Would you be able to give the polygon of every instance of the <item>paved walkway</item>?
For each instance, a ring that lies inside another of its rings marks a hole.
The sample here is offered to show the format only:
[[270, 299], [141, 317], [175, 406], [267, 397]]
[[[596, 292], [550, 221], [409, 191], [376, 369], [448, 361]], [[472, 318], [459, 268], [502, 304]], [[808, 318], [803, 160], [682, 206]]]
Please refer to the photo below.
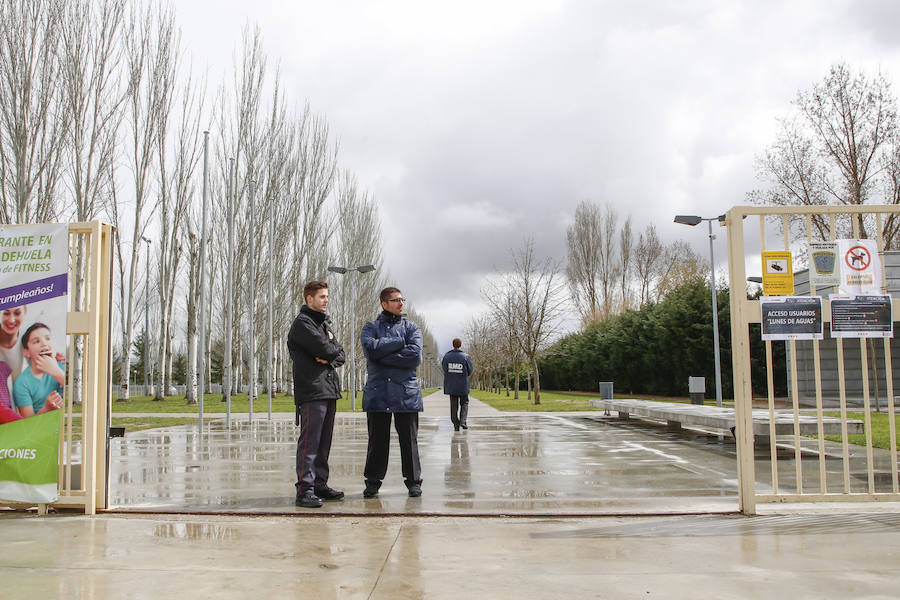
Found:
[[[221, 421], [133, 433], [111, 441], [110, 490], [116, 506], [155, 513], [42, 516], [0, 511], [0, 572], [5, 600], [44, 598], [249, 598], [535, 598], [895, 598], [900, 549], [900, 513], [857, 513], [857, 505], [818, 505], [806, 514], [787, 514], [783, 505], [767, 506], [768, 514], [751, 518], [736, 514], [733, 447], [727, 438], [614, 421], [599, 414], [503, 414], [473, 402], [469, 431], [453, 432], [446, 398], [429, 397], [420, 432], [425, 492], [422, 498], [408, 499], [400, 477], [396, 451], [380, 498], [369, 501], [361, 497], [366, 428], [360, 414], [339, 416], [331, 484], [346, 489], [348, 498], [315, 511], [293, 508], [293, 451], [296, 430], [290, 418], [236, 423], [228, 430]], [[726, 514], [653, 514], [685, 510]], [[897, 507], [866, 505], [864, 509], [889, 511]], [[159, 510], [190, 511], [194, 514], [158, 514]], [[611, 516], [623, 512], [646, 513], [642, 516]]]
[[[470, 405], [469, 429], [455, 432], [449, 419], [449, 399], [439, 393], [426, 398], [424, 414], [420, 418], [419, 445], [424, 482], [422, 498], [409, 498], [400, 472], [399, 448], [393, 435], [390, 466], [378, 499], [362, 498], [367, 433], [363, 413], [339, 413], [336, 420], [329, 485], [346, 491], [346, 499], [313, 510], [319, 513], [342, 514], [519, 515], [556, 515], [712, 512], [735, 512], [737, 508], [734, 448], [731, 440], [689, 432], [679, 435], [604, 418], [601, 413], [501, 413], [474, 398]], [[302, 514], [311, 511], [293, 506], [294, 460], [297, 432], [291, 413], [268, 420], [233, 420], [230, 428], [220, 419], [208, 419], [202, 428], [192, 425], [137, 432], [110, 441], [110, 497], [113, 508], [135, 511], [259, 513], [264, 514]]]
[[2, 597], [6, 600], [49, 598], [131, 599], [188, 598], [244, 599], [249, 598], [377, 599], [493, 599], [542, 600], [550, 598], [781, 599], [884, 599], [897, 597], [897, 572], [900, 561], [900, 514], [777, 515], [764, 517], [714, 516], [573, 519], [386, 517], [363, 518], [176, 516], [124, 516], [120, 515], [36, 517], [0, 514]]

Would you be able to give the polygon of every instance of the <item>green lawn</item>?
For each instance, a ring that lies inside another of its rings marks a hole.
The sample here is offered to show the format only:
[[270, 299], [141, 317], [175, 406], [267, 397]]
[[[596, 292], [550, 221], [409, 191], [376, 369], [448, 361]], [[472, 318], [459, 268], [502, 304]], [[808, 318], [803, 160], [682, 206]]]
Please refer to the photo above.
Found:
[[599, 398], [599, 396], [590, 396], [574, 393], [550, 391], [541, 391], [541, 405], [534, 405], [533, 400], [528, 400], [527, 390], [520, 390], [520, 399], [514, 399], [512, 390], [507, 398], [505, 391], [499, 394], [481, 390], [472, 390], [469, 395], [501, 411], [545, 412], [570, 411], [582, 411], [599, 410], [589, 406], [589, 400]]
[[[508, 411], [542, 412], [600, 410], [590, 406], [589, 401], [593, 399], [600, 399], [599, 395], [585, 392], [564, 392], [549, 390], [541, 390], [541, 404], [537, 406], [527, 399], [527, 390], [520, 390], [520, 398], [516, 400], [512, 398], [512, 390], [508, 398], [505, 391], [498, 394], [481, 390], [471, 390], [470, 395], [486, 403], [499, 410]], [[615, 398], [631, 398], [676, 403], [690, 403], [690, 398], [682, 397], [666, 397], [635, 394], [615, 394]], [[716, 406], [716, 399], [706, 398], [705, 405]]]
[[[872, 444], [874, 448], [890, 449], [890, 440], [889, 417], [888, 413], [871, 413]], [[848, 438], [849, 443], [858, 445], [865, 446], [866, 442], [865, 434], [850, 434]], [[865, 422], [865, 418], [864, 413], [852, 412], [847, 412], [848, 419], [855, 419]], [[837, 435], [824, 436], [831, 441], [841, 442], [843, 436]], [[840, 412], [826, 412], [826, 416], [840, 417]], [[898, 439], [896, 445], [900, 450], [900, 439]], [[900, 414], [894, 419], [900, 422]]]
[[[174, 417], [156, 417], [152, 416], [132, 417], [118, 417], [116, 413], [144, 413], [149, 415], [163, 413], [183, 413], [187, 415], [197, 415], [198, 405], [187, 405], [183, 396], [170, 396], [161, 401], [155, 401], [149, 396], [134, 396], [127, 402], [113, 401], [111, 426], [125, 426], [126, 433], [147, 429], [188, 424], [197, 422], [196, 416]], [[204, 416], [210, 418], [223, 418], [227, 409], [222, 394], [204, 394]], [[295, 409], [293, 397], [283, 393], [273, 396], [272, 413], [284, 412], [293, 413]], [[231, 396], [231, 413], [244, 415], [249, 412], [248, 393]], [[260, 394], [254, 402], [254, 415], [259, 416], [268, 414], [268, 394]], [[339, 412], [353, 412], [349, 395], [346, 391], [336, 406]], [[362, 391], [357, 392], [356, 412], [362, 412]], [[434, 392], [438, 388], [423, 388], [423, 396]], [[76, 417], [73, 422], [80, 433], [80, 418]], [[74, 412], [81, 413], [81, 406], [76, 406]]]

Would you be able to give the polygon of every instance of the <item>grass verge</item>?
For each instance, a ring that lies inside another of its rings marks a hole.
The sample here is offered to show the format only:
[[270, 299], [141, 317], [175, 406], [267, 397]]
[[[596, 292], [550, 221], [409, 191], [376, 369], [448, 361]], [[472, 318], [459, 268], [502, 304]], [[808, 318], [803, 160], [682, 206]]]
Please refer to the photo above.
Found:
[[[111, 426], [125, 426], [126, 433], [148, 429], [188, 424], [197, 422], [198, 405], [187, 405], [184, 396], [171, 396], [159, 401], [154, 400], [148, 396], [134, 396], [126, 402], [113, 401]], [[222, 394], [206, 394], [204, 400], [204, 416], [211, 418], [223, 417], [226, 412], [226, 404]], [[273, 395], [272, 406], [273, 413], [294, 413], [295, 409], [293, 397], [283, 393]], [[247, 393], [231, 396], [231, 413], [243, 415], [249, 413], [249, 398]], [[268, 394], [257, 395], [253, 405], [255, 416], [268, 414]], [[338, 412], [354, 412], [349, 394], [345, 391], [337, 406]], [[362, 412], [362, 391], [356, 393], [356, 412]], [[153, 414], [184, 413], [186, 417], [157, 417]], [[73, 422], [80, 436], [81, 421], [80, 417], [74, 417]], [[142, 413], [142, 416], [120, 417], [116, 413]], [[439, 388], [423, 388], [423, 396], [434, 392]], [[76, 406], [74, 412], [81, 413], [81, 406]]]
[[[890, 428], [889, 415], [886, 413], [870, 413], [872, 436], [872, 443], [873, 447], [885, 449], [890, 449]], [[851, 434], [847, 436], [849, 443], [862, 446], [866, 446], [866, 438], [865, 434]], [[856, 412], [847, 412], [847, 418], [859, 420], [865, 422], [865, 417], [864, 413]], [[842, 442], [842, 435], [828, 435], [824, 437], [829, 441]], [[835, 417], [840, 417], [840, 412], [826, 412], [825, 415]], [[898, 439], [896, 444], [898, 449], [900, 449], [900, 439]], [[900, 416], [895, 416], [895, 420], [900, 420]]]
[[529, 399], [526, 391], [520, 389], [520, 399], [514, 399], [512, 390], [508, 397], [505, 392], [497, 393], [481, 390], [472, 390], [469, 395], [499, 410], [505, 411], [542, 412], [586, 411], [599, 410], [590, 406], [589, 401], [593, 399], [598, 399], [598, 396], [590, 396], [574, 393], [550, 391], [541, 391], [541, 405], [536, 405]]

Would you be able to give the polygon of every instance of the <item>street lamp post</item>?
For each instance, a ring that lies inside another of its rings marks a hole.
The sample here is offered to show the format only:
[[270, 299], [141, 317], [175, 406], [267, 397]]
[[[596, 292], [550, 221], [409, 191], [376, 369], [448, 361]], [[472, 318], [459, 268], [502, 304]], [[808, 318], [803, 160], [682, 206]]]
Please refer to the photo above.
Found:
[[149, 373], [150, 349], [149, 334], [149, 297], [150, 293], [149, 280], [150, 252], [150, 248], [151, 240], [141, 235], [141, 239], [147, 244], [146, 249], [145, 290], [145, 321], [144, 344], [144, 390], [146, 394], [152, 396], [149, 391], [149, 382], [150, 378]]
[[[349, 339], [350, 341], [350, 385], [351, 407], [354, 412], [356, 409], [356, 397], [355, 393], [357, 385], [356, 376], [355, 351], [356, 343], [352, 329], [355, 325], [356, 320], [355, 309], [356, 298], [355, 297], [355, 291], [354, 278], [350, 278], [350, 324], [351, 330]], [[361, 274], [371, 272], [377, 270], [373, 264], [351, 267], [329, 266], [328, 271], [343, 275], [350, 271], [355, 271]]]
[[722, 223], [725, 219], [725, 215], [721, 215], [713, 218], [703, 218], [699, 216], [691, 215], [678, 215], [674, 218], [674, 222], [691, 226], [695, 226], [704, 221], [708, 222], [709, 231], [708, 229], [711, 269], [711, 290], [712, 312], [716, 390], [716, 403], [717, 407], [722, 407], [722, 393], [719, 340], [715, 266], [714, 249], [713, 241], [715, 237], [712, 230], [712, 222], [715, 221]]

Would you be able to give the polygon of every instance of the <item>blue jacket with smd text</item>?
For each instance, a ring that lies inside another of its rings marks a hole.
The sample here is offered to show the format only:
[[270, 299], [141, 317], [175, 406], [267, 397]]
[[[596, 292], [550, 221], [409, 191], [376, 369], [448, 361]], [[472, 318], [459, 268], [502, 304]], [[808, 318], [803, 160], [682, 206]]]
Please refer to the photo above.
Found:
[[368, 376], [363, 392], [363, 410], [367, 412], [421, 412], [423, 408], [421, 391], [415, 370], [421, 362], [423, 338], [418, 324], [384, 310], [375, 321], [366, 323], [361, 332], [360, 341], [367, 360]]
[[442, 366], [444, 374], [444, 394], [460, 396], [468, 395], [470, 390], [469, 381], [469, 377], [474, 370], [472, 360], [466, 353], [459, 349], [454, 348], [447, 352], [442, 359]]

